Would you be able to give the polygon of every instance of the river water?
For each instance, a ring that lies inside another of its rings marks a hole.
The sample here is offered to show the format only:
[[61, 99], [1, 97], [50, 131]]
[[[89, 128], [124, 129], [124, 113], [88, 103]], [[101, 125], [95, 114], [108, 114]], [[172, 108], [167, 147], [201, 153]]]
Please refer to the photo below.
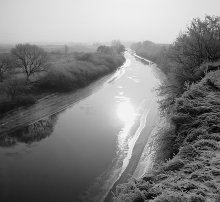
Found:
[[154, 70], [155, 66], [151, 66], [146, 61], [145, 63], [128, 52], [125, 53], [126, 60], [125, 64], [112, 74], [106, 77], [101, 82], [97, 82], [96, 87], [90, 95], [73, 104], [65, 110], [53, 115], [46, 117], [39, 121], [0, 138], [0, 201], [9, 202], [58, 202], [103, 201], [109, 190], [121, 175], [128, 165], [134, 145], [146, 123], [148, 113], [152, 106], [155, 106], [156, 100], [156, 95], [154, 88], [160, 83]]

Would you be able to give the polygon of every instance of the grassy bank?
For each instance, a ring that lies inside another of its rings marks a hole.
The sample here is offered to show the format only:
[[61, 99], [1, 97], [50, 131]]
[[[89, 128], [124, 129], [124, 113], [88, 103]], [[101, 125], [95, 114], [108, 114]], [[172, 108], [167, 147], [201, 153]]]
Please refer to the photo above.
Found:
[[[220, 71], [216, 71], [208, 74], [198, 83], [191, 86], [180, 98], [176, 99], [173, 114], [171, 120], [172, 127], [165, 133], [161, 133], [158, 144], [160, 149], [157, 152], [157, 162], [160, 164], [155, 164], [153, 171], [145, 175], [141, 180], [131, 180], [129, 183], [118, 186], [116, 193], [117, 197], [116, 201], [138, 201], [171, 202], [169, 201], [188, 202], [219, 201], [220, 199], [220, 149], [219, 145], [220, 139]], [[165, 156], [171, 159], [164, 162], [161, 161]], [[168, 147], [171, 149], [167, 151]]]
[[[46, 68], [42, 71], [36, 71], [28, 77], [24, 69], [20, 68], [16, 60], [11, 62], [6, 74], [2, 76], [2, 82], [0, 82], [0, 90], [1, 94], [0, 101], [0, 116], [3, 116], [7, 112], [22, 106], [28, 106], [33, 104], [40, 98], [53, 93], [61, 93], [73, 91], [79, 88], [81, 88], [87, 85], [93, 81], [115, 70], [124, 63], [123, 50], [118, 51], [116, 47], [112, 46], [110, 47], [102, 45], [103, 49], [99, 49], [95, 52], [87, 53], [80, 52], [68, 53], [62, 53], [58, 52], [46, 53], [47, 57]], [[5, 57], [9, 58], [11, 54], [7, 54]], [[4, 60], [1, 61], [3, 65]]]
[[[198, 18], [194, 19], [185, 33], [180, 34], [174, 43], [162, 50], [160, 45], [148, 43], [144, 45], [144, 43], [134, 46], [136, 52], [141, 56], [158, 63], [158, 67], [164, 72], [167, 78], [158, 90], [162, 97], [160, 101], [160, 108], [161, 114], [168, 120], [167, 128], [163, 128], [157, 133], [155, 162], [152, 170], [144, 175], [142, 179], [131, 179], [128, 183], [118, 186], [115, 196], [115, 201], [120, 202], [146, 201], [159, 202], [220, 202], [220, 149], [219, 145], [220, 139], [220, 47], [220, 18], [215, 16], [206, 16], [204, 20]], [[153, 46], [156, 51], [149, 56]]]

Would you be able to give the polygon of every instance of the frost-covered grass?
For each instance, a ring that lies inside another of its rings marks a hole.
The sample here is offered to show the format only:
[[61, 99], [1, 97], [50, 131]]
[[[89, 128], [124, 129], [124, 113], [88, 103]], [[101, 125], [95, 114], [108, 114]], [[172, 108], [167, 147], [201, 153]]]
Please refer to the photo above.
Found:
[[220, 140], [220, 71], [219, 70], [207, 74], [199, 83], [193, 84], [180, 97], [176, 99], [169, 117], [171, 122], [170, 127], [159, 132], [158, 139], [158, 149], [156, 157], [156, 162], [152, 171], [139, 180], [131, 179], [128, 183], [118, 186], [115, 199], [116, 202], [140, 202], [144, 201], [155, 202], [220, 202], [220, 148], [219, 146]]

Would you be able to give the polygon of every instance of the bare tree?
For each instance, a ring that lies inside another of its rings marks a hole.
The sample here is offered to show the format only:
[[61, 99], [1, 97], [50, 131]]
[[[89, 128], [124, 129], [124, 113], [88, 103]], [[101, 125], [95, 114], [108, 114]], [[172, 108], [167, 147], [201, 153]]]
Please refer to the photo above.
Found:
[[31, 75], [38, 72], [45, 71], [48, 63], [48, 56], [46, 52], [41, 48], [35, 45], [27, 44], [17, 44], [16, 47], [11, 50], [12, 55], [14, 55], [16, 59], [16, 65], [20, 68], [22, 69], [23, 73], [27, 74], [26, 75], [26, 79], [29, 81]]
[[9, 71], [12, 67], [13, 66], [12, 64], [12, 60], [9, 56], [5, 55], [1, 55], [3, 56], [0, 56], [0, 82], [2, 82], [4, 78]]

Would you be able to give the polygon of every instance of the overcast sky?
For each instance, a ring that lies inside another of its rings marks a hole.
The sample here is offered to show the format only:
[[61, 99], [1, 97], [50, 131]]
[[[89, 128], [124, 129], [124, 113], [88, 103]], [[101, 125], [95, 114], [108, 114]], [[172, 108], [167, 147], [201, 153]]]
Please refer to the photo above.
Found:
[[220, 15], [220, 0], [0, 0], [0, 43], [42, 42], [80, 42], [109, 41], [115, 39], [119, 39], [124, 41], [133, 40], [137, 41], [148, 40], [156, 42], [168, 43], [173, 42], [181, 30], [184, 30], [193, 18], [198, 17], [203, 17], [207, 14], [212, 15]]

